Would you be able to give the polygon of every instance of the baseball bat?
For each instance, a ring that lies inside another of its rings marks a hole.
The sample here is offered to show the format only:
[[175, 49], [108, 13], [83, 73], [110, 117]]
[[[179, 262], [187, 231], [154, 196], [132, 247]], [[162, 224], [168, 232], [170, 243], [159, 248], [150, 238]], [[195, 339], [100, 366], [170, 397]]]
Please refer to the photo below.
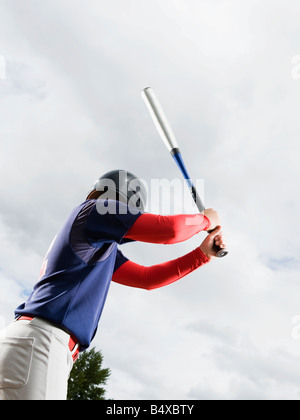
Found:
[[[160, 136], [180, 170], [188, 186], [194, 201], [200, 213], [202, 213], [205, 209], [203, 202], [197, 191], [195, 186], [187, 170], [174, 133], [162, 108], [152, 88], [147, 86], [142, 92], [142, 97], [147, 107], [156, 128]], [[217, 258], [221, 258], [227, 255], [229, 251], [220, 248], [215, 245]]]

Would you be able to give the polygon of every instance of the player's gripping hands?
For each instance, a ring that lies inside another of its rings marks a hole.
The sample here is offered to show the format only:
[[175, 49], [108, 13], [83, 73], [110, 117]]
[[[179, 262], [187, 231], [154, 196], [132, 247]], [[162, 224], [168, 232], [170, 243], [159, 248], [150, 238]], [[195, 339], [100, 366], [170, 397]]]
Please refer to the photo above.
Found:
[[204, 210], [203, 214], [208, 218], [210, 222], [210, 226], [205, 230], [209, 231], [212, 231], [218, 226], [221, 224], [220, 219], [220, 217], [217, 211], [211, 208], [209, 209]]
[[208, 232], [210, 232], [209, 234], [203, 242], [200, 247], [201, 250], [207, 257], [209, 259], [216, 257], [216, 246], [222, 249], [226, 248], [226, 246], [221, 228], [220, 223], [220, 218], [218, 212], [213, 209], [206, 209], [204, 212], [205, 216], [209, 219], [210, 225], [207, 229]]

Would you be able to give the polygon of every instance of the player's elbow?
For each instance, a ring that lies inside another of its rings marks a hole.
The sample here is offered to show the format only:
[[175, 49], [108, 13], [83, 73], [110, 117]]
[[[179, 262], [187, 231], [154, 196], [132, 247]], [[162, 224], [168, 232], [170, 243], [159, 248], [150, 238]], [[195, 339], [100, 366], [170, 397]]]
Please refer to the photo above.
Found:
[[157, 287], [153, 285], [149, 285], [145, 287], [145, 290], [150, 292], [156, 289]]
[[151, 284], [149, 281], [148, 285], [145, 286], [144, 289], [150, 292], [160, 288], [164, 286], [164, 284], [162, 283], [152, 282]]

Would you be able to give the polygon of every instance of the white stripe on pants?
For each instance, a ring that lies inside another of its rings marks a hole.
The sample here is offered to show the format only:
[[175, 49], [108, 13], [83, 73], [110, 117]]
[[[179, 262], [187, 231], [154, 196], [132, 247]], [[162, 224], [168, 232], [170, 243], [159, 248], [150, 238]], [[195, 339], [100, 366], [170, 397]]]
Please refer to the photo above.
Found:
[[39, 318], [35, 318], [31, 321], [15, 321], [8, 326], [4, 331], [0, 332], [0, 400], [66, 400], [67, 396], [67, 387], [69, 375], [73, 366], [73, 360], [68, 345], [70, 337], [65, 331], [52, 325], [46, 321]]

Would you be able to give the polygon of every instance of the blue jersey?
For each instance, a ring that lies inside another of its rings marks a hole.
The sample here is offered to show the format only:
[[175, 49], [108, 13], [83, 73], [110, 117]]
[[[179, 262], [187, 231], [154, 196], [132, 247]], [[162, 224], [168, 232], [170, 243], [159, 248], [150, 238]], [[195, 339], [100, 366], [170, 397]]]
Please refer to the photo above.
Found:
[[43, 318], [70, 331], [79, 340], [82, 350], [88, 348], [96, 332], [114, 271], [127, 261], [117, 246], [131, 240], [123, 238], [141, 214], [121, 202], [113, 202], [116, 212], [101, 212], [97, 206], [100, 200], [88, 200], [75, 209], [55, 238], [44, 260], [40, 279], [27, 301], [16, 309], [15, 313], [16, 317], [22, 315], [31, 315]]

